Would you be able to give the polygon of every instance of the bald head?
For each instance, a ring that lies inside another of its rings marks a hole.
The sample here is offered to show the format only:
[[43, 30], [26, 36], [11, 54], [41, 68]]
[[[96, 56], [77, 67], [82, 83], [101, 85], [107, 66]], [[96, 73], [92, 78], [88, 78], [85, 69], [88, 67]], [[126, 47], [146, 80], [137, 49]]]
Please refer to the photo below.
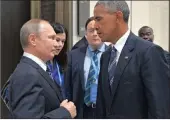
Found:
[[28, 21], [22, 26], [22, 28], [20, 30], [20, 40], [22, 48], [23, 48], [27, 47], [28, 43], [28, 38], [30, 34], [34, 34], [38, 35], [41, 31], [43, 27], [43, 23], [48, 23], [49, 25], [49, 22], [44, 20], [38, 19], [32, 19]]

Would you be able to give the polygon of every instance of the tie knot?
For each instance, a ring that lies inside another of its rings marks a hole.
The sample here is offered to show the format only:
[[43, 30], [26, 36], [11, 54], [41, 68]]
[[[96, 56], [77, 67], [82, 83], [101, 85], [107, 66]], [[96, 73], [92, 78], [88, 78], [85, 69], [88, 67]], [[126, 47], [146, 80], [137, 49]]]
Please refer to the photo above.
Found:
[[46, 73], [47, 71], [48, 73], [51, 72], [51, 71], [47, 65]]
[[96, 55], [101, 51], [97, 50], [95, 50], [93, 51], [95, 55]]
[[116, 52], [117, 50], [113, 45], [111, 50], [113, 51], [111, 52]]

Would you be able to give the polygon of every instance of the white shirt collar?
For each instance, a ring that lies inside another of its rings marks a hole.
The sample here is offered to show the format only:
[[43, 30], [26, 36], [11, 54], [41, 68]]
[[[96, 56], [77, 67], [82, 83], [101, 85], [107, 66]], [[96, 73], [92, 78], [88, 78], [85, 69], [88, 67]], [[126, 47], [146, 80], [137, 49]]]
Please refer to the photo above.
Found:
[[42, 60], [35, 56], [29, 53], [25, 52], [24, 51], [23, 56], [24, 56], [29, 58], [35, 62], [45, 71], [46, 71], [47, 67], [46, 65]]
[[[98, 49], [100, 52], [104, 52], [105, 50], [105, 48], [106, 46], [104, 42]], [[90, 50], [90, 51], [94, 51], [91, 45], [88, 45], [88, 46]]]
[[119, 53], [121, 53], [122, 50], [125, 44], [130, 33], [130, 32], [129, 28], [126, 33], [118, 40], [114, 46]]

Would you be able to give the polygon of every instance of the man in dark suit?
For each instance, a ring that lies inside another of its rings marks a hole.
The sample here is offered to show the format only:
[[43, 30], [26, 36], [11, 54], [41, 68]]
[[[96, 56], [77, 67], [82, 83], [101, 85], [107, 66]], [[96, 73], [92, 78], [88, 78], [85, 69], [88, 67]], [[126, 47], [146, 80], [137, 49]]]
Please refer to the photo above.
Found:
[[97, 88], [98, 78], [100, 66], [100, 57], [107, 47], [106, 46], [101, 40], [97, 34], [97, 32], [94, 27], [95, 22], [93, 17], [90, 17], [87, 21], [85, 26], [86, 32], [86, 37], [88, 42], [88, 46], [81, 47], [73, 50], [68, 53], [68, 68], [66, 74], [66, 78], [65, 83], [66, 95], [69, 99], [75, 103], [77, 110], [77, 117], [75, 118], [83, 119], [81, 118], [89, 119], [87, 118], [93, 119], [95, 118], [96, 104]]
[[[147, 41], [153, 42], [154, 40], [154, 33], [152, 28], [148, 26], [144, 26], [140, 28], [138, 32], [138, 36], [144, 39], [145, 40], [149, 40]], [[168, 64], [170, 67], [170, 53], [169, 52], [164, 50], [164, 54]]]
[[18, 118], [16, 119], [23, 118], [32, 119], [37, 118], [35, 119], [42, 118], [51, 118], [55, 119], [60, 118], [74, 118], [76, 115], [76, 108], [72, 102], [67, 100], [63, 100], [60, 87], [51, 79], [49, 74], [45, 71], [47, 70], [46, 62], [54, 57], [54, 54], [57, 49], [56, 34], [51, 25], [47, 21], [43, 20], [36, 19], [32, 19], [25, 23], [22, 27], [20, 31], [20, 39], [21, 43], [24, 53], [19, 63], [9, 79], [9, 108], [13, 118]]
[[80, 40], [73, 46], [71, 50], [73, 50], [81, 47], [85, 47], [86, 46], [87, 48], [88, 44], [86, 37], [85, 36]]
[[166, 63], [162, 48], [150, 42], [143, 40], [135, 35], [130, 31], [128, 27], [129, 9], [127, 3], [124, 1], [98, 1], [95, 6], [94, 11], [95, 22], [95, 26], [102, 41], [106, 40], [112, 43], [113, 45], [111, 49], [104, 52], [101, 58], [101, 65], [98, 84], [98, 90], [96, 108], [97, 112], [96, 113], [98, 118], [108, 118], [112, 119], [117, 118], [125, 119], [134, 118], [136, 119], [141, 118], [170, 118], [170, 81], [168, 77], [168, 67]]

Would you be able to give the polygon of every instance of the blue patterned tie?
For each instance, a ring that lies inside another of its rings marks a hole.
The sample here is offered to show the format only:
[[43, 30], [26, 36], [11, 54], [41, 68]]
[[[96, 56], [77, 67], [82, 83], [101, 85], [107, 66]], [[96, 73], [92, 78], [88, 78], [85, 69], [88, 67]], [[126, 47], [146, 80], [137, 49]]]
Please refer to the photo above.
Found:
[[[95, 73], [95, 70], [93, 64], [92, 66], [92, 62], [91, 61], [91, 66], [90, 67], [88, 76], [86, 85], [85, 90], [85, 94], [84, 101], [87, 106], [89, 106], [91, 103], [90, 98], [91, 84], [95, 82], [96, 82], [97, 78], [98, 80], [98, 75], [97, 74], [99, 73]], [[96, 67], [98, 67], [98, 61], [97, 54], [100, 52], [97, 50], [92, 52], [94, 52], [93, 58], [92, 56], [92, 60], [94, 61]]]
[[111, 88], [114, 80], [114, 75], [116, 67], [116, 51], [117, 51], [115, 47], [113, 45], [111, 52], [109, 64], [108, 70], [109, 80]]

